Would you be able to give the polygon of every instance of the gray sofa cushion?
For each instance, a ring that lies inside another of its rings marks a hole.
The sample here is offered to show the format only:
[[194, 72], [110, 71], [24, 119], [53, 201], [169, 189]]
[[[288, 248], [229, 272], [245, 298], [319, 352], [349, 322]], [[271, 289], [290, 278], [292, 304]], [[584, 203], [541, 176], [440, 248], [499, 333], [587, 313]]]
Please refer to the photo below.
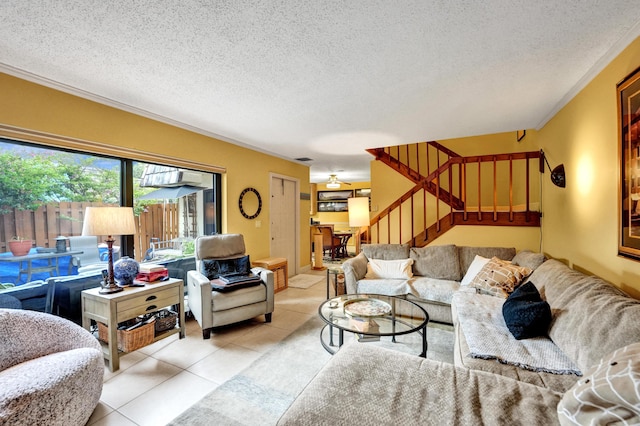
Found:
[[559, 308], [556, 306], [560, 296], [568, 287], [579, 282], [589, 282], [590, 278], [583, 274], [568, 267], [554, 258], [545, 262], [530, 275], [528, 280], [535, 284], [543, 299], [547, 301], [551, 306], [552, 312]]
[[452, 280], [446, 280], [424, 277], [414, 276], [414, 278], [410, 280], [412, 290], [411, 294], [421, 299], [443, 303], [450, 304], [454, 293], [460, 288], [459, 282]]
[[404, 259], [408, 259], [410, 246], [407, 244], [362, 244], [362, 251], [368, 259], [397, 260]]
[[[640, 301], [630, 297], [600, 278], [585, 276], [585, 280], [580, 280], [566, 289], [551, 306], [553, 318], [549, 332], [550, 338], [584, 371], [596, 364], [603, 357], [614, 350], [640, 341]], [[551, 289], [547, 283], [547, 293]]]
[[462, 278], [473, 261], [476, 255], [491, 259], [494, 256], [500, 259], [511, 261], [516, 254], [516, 248], [494, 247], [483, 247], [457, 246]]
[[278, 425], [479, 425], [519, 424], [538, 425], [558, 425], [556, 407], [562, 395], [553, 391], [497, 375], [465, 369], [391, 350], [353, 343], [344, 346], [323, 368], [302, 392], [279, 420]]
[[513, 257], [512, 262], [517, 265], [526, 267], [532, 270], [536, 269], [545, 262], [546, 258], [543, 253], [535, 253], [528, 250], [524, 250], [519, 252]]
[[414, 260], [413, 271], [415, 275], [431, 278], [460, 281], [462, 277], [458, 255], [458, 251], [455, 245], [442, 245], [438, 246], [430, 246], [419, 248], [410, 248], [410, 257]]

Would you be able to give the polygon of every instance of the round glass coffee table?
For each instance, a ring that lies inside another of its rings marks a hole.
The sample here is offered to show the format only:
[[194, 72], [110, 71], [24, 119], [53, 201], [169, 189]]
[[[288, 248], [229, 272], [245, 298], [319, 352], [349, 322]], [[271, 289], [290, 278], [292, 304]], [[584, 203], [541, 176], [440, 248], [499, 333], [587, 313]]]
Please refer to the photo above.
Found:
[[[344, 331], [354, 333], [359, 341], [378, 340], [383, 336], [391, 336], [394, 343], [396, 336], [417, 332], [422, 335], [422, 350], [421, 357], [426, 357], [427, 351], [427, 325], [429, 317], [426, 311], [415, 303], [400, 297], [372, 294], [351, 294], [337, 297], [327, 300], [320, 305], [318, 311], [321, 318], [326, 324], [321, 331], [320, 338], [322, 345], [329, 353], [334, 354], [344, 344]], [[338, 330], [338, 343], [334, 344], [334, 328]], [[328, 327], [328, 343], [324, 332]]]

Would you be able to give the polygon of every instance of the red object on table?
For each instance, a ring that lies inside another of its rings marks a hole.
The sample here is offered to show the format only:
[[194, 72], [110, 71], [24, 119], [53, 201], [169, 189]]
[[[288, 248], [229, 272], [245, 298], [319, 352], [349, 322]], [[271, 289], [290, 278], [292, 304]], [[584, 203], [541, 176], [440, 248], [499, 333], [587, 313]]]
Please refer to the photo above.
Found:
[[137, 274], [136, 280], [147, 282], [153, 282], [168, 277], [168, 269], [164, 268], [163, 270], [150, 272], [142, 272]]

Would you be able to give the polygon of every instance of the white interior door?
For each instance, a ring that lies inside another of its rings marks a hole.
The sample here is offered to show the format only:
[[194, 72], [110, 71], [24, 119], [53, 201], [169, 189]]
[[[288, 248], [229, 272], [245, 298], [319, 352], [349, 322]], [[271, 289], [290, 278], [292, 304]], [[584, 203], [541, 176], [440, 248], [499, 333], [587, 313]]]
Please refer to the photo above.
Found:
[[283, 257], [287, 259], [289, 276], [297, 275], [298, 269], [298, 207], [299, 192], [297, 180], [281, 176], [272, 175], [271, 182], [270, 223], [271, 242], [270, 253], [271, 257]]

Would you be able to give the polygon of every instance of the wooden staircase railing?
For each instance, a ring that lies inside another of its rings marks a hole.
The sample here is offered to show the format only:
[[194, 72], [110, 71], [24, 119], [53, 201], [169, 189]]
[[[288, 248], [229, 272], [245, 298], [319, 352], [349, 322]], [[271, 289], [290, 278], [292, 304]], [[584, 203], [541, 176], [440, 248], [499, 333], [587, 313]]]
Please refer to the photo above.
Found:
[[[540, 213], [531, 209], [531, 174], [539, 171], [540, 151], [463, 157], [435, 142], [418, 144], [368, 150], [377, 158], [415, 183], [414, 187], [405, 193], [371, 220], [371, 241], [379, 243], [404, 242], [418, 247], [426, 245], [456, 225], [529, 226], [540, 226]], [[421, 151], [426, 154], [421, 163], [420, 156]], [[536, 160], [535, 167], [530, 167], [531, 160]]]

